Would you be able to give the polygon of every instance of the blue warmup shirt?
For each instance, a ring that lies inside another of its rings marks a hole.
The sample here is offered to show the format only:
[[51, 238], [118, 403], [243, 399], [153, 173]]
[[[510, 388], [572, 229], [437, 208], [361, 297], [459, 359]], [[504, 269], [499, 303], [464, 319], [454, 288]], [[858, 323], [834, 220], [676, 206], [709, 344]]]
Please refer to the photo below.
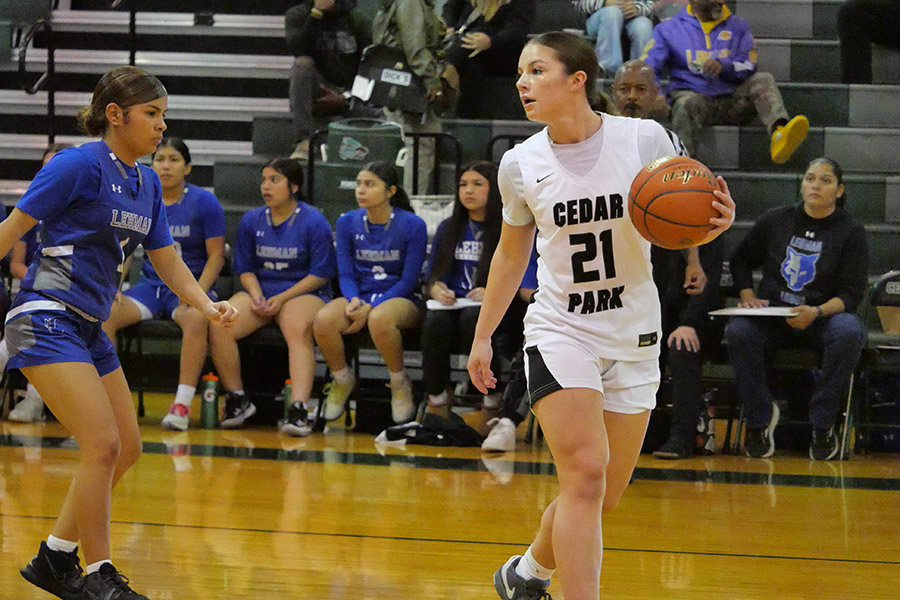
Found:
[[398, 297], [412, 299], [417, 288], [425, 257], [427, 241], [427, 229], [424, 221], [413, 213], [405, 210], [394, 208], [387, 224], [373, 224], [368, 222], [366, 210], [361, 208], [347, 213], [339, 218], [336, 225], [336, 242], [340, 289], [343, 296], [349, 299], [356, 297], [374, 306], [391, 298]]
[[18, 209], [42, 222], [40, 251], [33, 258], [21, 288], [55, 299], [101, 321], [108, 319], [111, 305], [119, 288], [123, 262], [141, 242], [150, 251], [173, 244], [161, 198], [161, 186], [155, 171], [139, 164], [132, 168], [116, 158], [104, 141], [98, 141], [61, 151], [39, 172], [17, 205]]
[[538, 256], [535, 248], [531, 253], [527, 267], [521, 283], [520, 288], [536, 290], [538, 288], [537, 273], [537, 260]]
[[[265, 298], [270, 298], [290, 288], [308, 275], [329, 279], [335, 276], [335, 264], [333, 235], [328, 221], [318, 210], [303, 202], [299, 202], [293, 215], [277, 226], [273, 225], [270, 210], [264, 206], [252, 210], [245, 214], [240, 223], [235, 242], [235, 270], [239, 274], [250, 272], [256, 275]], [[311, 293], [326, 299], [330, 298], [330, 286], [326, 284]]]
[[[484, 222], [469, 220], [463, 230], [462, 239], [456, 244], [453, 259], [448, 270], [440, 280], [458, 297], [463, 297], [470, 291], [475, 288], [476, 274], [476, 269], [483, 251]], [[453, 241], [446, 238], [448, 234], [449, 218], [439, 224], [434, 237], [427, 271], [430, 276], [438, 249]]]
[[42, 223], [39, 222], [19, 239], [26, 244], [26, 248], [24, 256], [24, 262], [26, 265], [30, 265], [33, 259], [35, 252], [41, 244], [41, 231]]
[[[225, 218], [224, 211], [215, 195], [202, 188], [188, 183], [182, 198], [177, 202], [165, 208], [170, 231], [177, 251], [195, 278], [199, 278], [208, 260], [206, 239], [225, 236]], [[153, 283], [163, 285], [149, 259], [142, 262], [142, 277]]]

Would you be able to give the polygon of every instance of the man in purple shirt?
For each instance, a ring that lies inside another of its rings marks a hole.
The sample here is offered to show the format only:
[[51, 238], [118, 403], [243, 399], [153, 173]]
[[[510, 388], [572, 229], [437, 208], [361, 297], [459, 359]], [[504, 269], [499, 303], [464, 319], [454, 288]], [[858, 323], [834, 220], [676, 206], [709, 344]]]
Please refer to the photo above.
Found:
[[669, 71], [672, 106], [672, 128], [682, 140], [691, 156], [696, 156], [699, 130], [706, 125], [745, 125], [758, 116], [771, 135], [770, 150], [772, 161], [779, 164], [786, 162], [803, 142], [808, 132], [809, 122], [805, 116], [799, 115], [790, 120], [772, 74], [757, 71], [757, 55], [754, 41], [747, 22], [729, 11], [722, 0], [691, 0], [688, 6], [671, 19], [656, 26], [641, 58], [653, 68], [658, 76], [665, 70]]

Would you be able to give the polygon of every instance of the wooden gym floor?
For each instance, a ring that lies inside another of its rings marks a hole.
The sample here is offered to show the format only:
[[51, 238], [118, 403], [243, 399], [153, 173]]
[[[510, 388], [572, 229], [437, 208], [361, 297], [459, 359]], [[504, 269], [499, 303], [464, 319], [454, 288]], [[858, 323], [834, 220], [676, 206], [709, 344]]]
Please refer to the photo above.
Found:
[[[533, 536], [542, 510], [557, 492], [554, 471], [546, 446], [520, 444], [515, 455], [484, 460], [478, 448], [375, 448], [372, 437], [335, 429], [303, 439], [282, 438], [271, 428], [226, 432], [195, 429], [182, 434], [164, 431], [157, 424], [171, 397], [151, 394], [143, 430], [145, 455], [114, 493], [112, 533], [115, 563], [150, 600], [325, 599], [495, 600], [491, 575], [510, 555], [523, 553]], [[719, 456], [664, 463], [644, 455], [618, 510], [604, 519], [605, 550], [602, 599], [807, 599], [896, 598], [900, 576], [900, 460], [897, 455], [856, 456], [846, 463], [814, 463], [803, 457], [779, 455], [771, 461]], [[76, 462], [74, 445], [59, 424], [21, 425], [3, 421], [0, 430], [0, 600], [51, 598], [22, 580], [18, 572], [48, 534]], [[556, 584], [549, 589], [556, 600], [562, 598]]]

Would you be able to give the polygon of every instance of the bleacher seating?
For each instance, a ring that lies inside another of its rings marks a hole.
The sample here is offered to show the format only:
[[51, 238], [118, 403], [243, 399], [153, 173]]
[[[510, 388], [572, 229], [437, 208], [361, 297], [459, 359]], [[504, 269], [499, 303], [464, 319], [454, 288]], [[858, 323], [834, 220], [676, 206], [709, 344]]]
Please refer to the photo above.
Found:
[[[790, 112], [809, 115], [812, 127], [808, 140], [787, 165], [773, 165], [768, 157], [768, 139], [762, 127], [715, 127], [705, 131], [699, 158], [728, 180], [738, 204], [738, 224], [725, 236], [731, 248], [764, 210], [798, 199], [799, 175], [808, 160], [825, 153], [839, 161], [847, 174], [848, 207], [870, 232], [870, 277], [898, 267], [897, 236], [900, 230], [900, 59], [899, 53], [876, 47], [873, 68], [875, 85], [840, 84], [836, 16], [841, 0], [729, 0], [729, 7], [750, 22], [757, 43], [761, 69], [771, 72], [778, 81]], [[136, 64], [161, 77], [169, 92], [169, 133], [187, 139], [194, 158], [193, 183], [213, 187], [226, 208], [228, 235], [232, 236], [243, 211], [259, 203], [258, 170], [264, 159], [289, 152], [292, 144], [287, 95], [291, 57], [285, 53], [283, 13], [295, 0], [248, 2], [237, 0], [146, 0], [138, 2]], [[56, 45], [56, 141], [83, 143], [72, 118], [76, 110], [87, 103], [98, 75], [111, 67], [129, 62], [128, 3], [109, 11], [111, 0], [46, 0], [55, 7], [51, 15]], [[0, 197], [6, 206], [14, 204], [37, 168], [47, 140], [46, 91], [30, 96], [19, 89], [15, 52], [9, 53], [0, 48]], [[444, 119], [444, 129], [462, 142], [463, 162], [488, 156], [498, 160], [510, 137], [525, 137], [540, 127], [526, 121], [514, 91], [515, 76], [488, 79], [482, 93], [492, 98], [490, 113], [477, 120]], [[539, 0], [532, 33], [558, 28], [582, 29], [583, 21], [568, 0]], [[40, 9], [41, 1], [0, 0], [0, 45], [15, 38], [15, 20], [23, 21], [21, 10]], [[28, 52], [29, 73], [42, 72], [46, 55], [39, 36], [36, 48]], [[379, 0], [362, 0], [358, 7], [371, 16]]]

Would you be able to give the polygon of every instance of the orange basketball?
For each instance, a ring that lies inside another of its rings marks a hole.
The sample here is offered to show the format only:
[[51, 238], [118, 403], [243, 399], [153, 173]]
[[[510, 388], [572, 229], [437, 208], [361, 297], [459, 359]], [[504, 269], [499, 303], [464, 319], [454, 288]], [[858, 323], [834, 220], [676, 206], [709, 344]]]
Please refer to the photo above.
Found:
[[694, 159], [686, 157], [666, 157], [655, 161], [642, 169], [633, 180], [630, 191], [628, 204], [630, 217], [635, 227], [642, 236], [653, 244], [668, 249], [682, 249], [701, 244], [706, 240], [710, 229], [709, 219], [720, 214], [711, 204], [717, 200], [712, 191], [719, 189], [716, 177], [706, 166]]

